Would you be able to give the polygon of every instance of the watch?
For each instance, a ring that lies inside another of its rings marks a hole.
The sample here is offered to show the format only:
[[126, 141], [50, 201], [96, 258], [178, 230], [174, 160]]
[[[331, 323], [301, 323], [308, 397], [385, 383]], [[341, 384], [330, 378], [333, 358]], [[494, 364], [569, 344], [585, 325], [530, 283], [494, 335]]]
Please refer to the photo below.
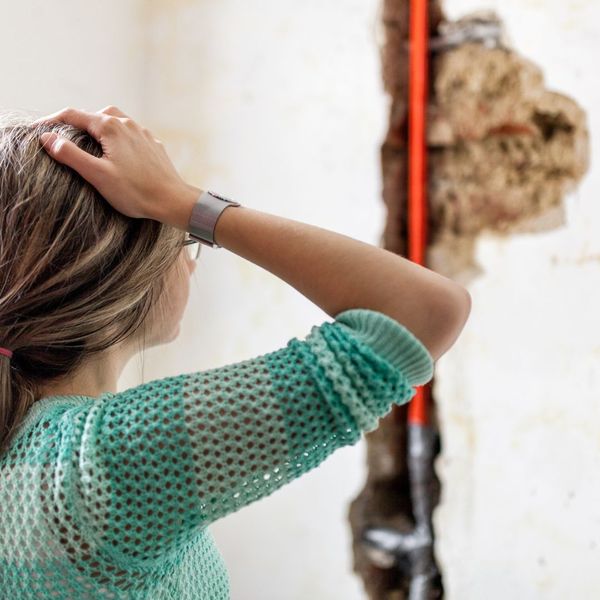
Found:
[[231, 206], [241, 206], [240, 203], [210, 191], [204, 191], [198, 199], [193, 208], [187, 229], [189, 235], [200, 242], [213, 248], [222, 248], [214, 241], [214, 232], [217, 220], [225, 209]]

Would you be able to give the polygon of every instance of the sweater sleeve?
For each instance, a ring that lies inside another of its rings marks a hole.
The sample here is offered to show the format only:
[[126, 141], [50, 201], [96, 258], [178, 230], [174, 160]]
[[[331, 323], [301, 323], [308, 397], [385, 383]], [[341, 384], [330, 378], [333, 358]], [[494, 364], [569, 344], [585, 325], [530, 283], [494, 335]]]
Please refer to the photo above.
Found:
[[349, 309], [337, 315], [334, 321], [313, 326], [304, 340], [292, 338], [286, 346], [254, 358], [208, 370], [157, 379], [98, 400], [86, 409], [84, 424], [77, 446], [78, 458], [75, 505], [81, 519], [102, 548], [125, 555], [130, 560], [155, 558], [189, 540], [201, 528], [271, 493], [317, 466], [338, 448], [358, 442], [362, 432], [376, 429], [379, 419], [391, 412], [391, 405], [407, 403], [416, 393], [414, 386], [427, 383], [433, 376], [433, 359], [425, 347], [406, 327], [385, 315], [368, 309]]

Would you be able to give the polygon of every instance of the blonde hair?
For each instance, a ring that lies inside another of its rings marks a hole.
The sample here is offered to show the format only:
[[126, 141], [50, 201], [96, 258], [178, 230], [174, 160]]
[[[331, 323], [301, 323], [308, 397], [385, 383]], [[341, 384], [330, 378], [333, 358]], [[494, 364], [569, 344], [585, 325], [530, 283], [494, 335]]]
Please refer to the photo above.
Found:
[[146, 317], [154, 303], [161, 304], [167, 273], [177, 262], [186, 233], [151, 219], [130, 218], [117, 211], [78, 173], [50, 157], [38, 140], [43, 131], [55, 131], [94, 156], [102, 157], [102, 147], [89, 133], [63, 123], [31, 124], [35, 117], [5, 111], [0, 113], [0, 346], [13, 350], [12, 358], [0, 354], [0, 452], [7, 446], [12, 434], [33, 403], [39, 399], [41, 385], [67, 376], [88, 359], [136, 333], [143, 335], [147, 326]]

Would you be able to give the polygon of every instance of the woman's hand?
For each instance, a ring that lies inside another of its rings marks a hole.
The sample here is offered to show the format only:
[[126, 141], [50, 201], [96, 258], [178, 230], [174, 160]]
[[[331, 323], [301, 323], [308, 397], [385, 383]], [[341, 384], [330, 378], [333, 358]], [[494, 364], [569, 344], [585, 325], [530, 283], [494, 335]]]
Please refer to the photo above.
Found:
[[151, 218], [185, 230], [194, 202], [202, 191], [185, 182], [177, 172], [166, 152], [162, 142], [153, 137], [152, 133], [114, 106], [109, 106], [95, 113], [72, 108], [67, 108], [37, 120], [33, 123], [57, 121], [67, 123], [87, 131], [102, 145], [103, 156], [98, 158], [81, 149], [77, 145], [55, 133], [45, 133], [40, 136], [41, 143], [50, 156], [75, 170], [99, 191], [114, 208], [125, 215], [136, 218]]

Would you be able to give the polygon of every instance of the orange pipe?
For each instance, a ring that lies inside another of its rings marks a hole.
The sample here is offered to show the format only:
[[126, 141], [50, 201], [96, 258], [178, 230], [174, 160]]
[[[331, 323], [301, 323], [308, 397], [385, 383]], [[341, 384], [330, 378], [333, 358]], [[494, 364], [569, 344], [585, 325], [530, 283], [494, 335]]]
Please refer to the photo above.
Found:
[[[408, 259], [423, 266], [425, 259], [427, 215], [426, 188], [427, 186], [426, 119], [428, 84], [428, 0], [410, 0], [409, 36], [409, 92], [408, 115], [409, 122], [408, 135]], [[428, 411], [429, 385], [418, 387], [408, 409], [408, 423], [428, 424]]]

